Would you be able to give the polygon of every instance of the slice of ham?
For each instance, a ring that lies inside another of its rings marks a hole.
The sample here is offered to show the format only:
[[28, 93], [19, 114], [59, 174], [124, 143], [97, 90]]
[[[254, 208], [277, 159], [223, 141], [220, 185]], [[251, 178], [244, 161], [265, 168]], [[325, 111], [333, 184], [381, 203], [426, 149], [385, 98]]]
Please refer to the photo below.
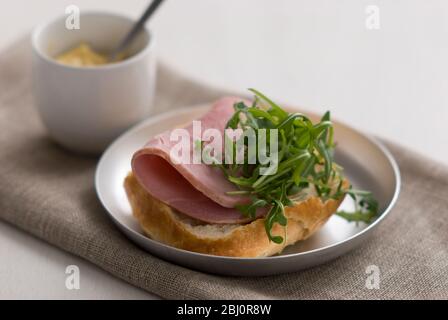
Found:
[[[204, 164], [177, 164], [172, 162], [170, 158], [170, 151], [176, 145], [178, 141], [170, 141], [170, 130], [156, 136], [151, 140], [140, 150], [135, 153], [132, 160], [132, 170], [139, 182], [149, 194], [180, 212], [203, 222], [220, 224], [243, 223], [251, 220], [246, 218], [234, 207], [238, 204], [244, 204], [250, 200], [246, 197], [229, 195], [225, 192], [238, 190], [232, 183], [228, 181], [219, 168]], [[228, 121], [234, 112], [233, 104], [245, 100], [235, 97], [227, 97], [221, 99], [214, 104], [210, 111], [200, 119], [203, 133], [207, 128], [213, 128], [223, 132]], [[191, 125], [185, 128], [193, 137], [193, 129]], [[259, 209], [256, 215], [261, 216], [267, 210]], [[193, 148], [191, 143], [189, 152], [193, 153]]]

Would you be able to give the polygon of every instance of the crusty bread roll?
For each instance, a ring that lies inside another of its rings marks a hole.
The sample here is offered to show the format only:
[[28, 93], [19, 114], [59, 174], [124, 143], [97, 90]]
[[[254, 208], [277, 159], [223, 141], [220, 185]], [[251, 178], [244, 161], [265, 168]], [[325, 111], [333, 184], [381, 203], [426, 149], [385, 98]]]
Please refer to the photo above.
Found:
[[[272, 234], [284, 236], [285, 241], [281, 245], [270, 242], [266, 234], [263, 217], [246, 224], [228, 224], [224, 225], [212, 224], [206, 224], [188, 217], [175, 211], [165, 204], [149, 195], [140, 185], [134, 175], [130, 173], [124, 181], [124, 186], [135, 217], [139, 222], [146, 235], [153, 239], [171, 246], [186, 250], [213, 255], [239, 257], [262, 257], [271, 256], [280, 252], [287, 246], [309, 237], [317, 231], [330, 217], [336, 211], [343, 199], [322, 201], [318, 196], [311, 195], [301, 202], [297, 202], [295, 206], [286, 208], [285, 213], [288, 220], [286, 229], [277, 224], [273, 228]], [[348, 187], [349, 183], [345, 180], [343, 184], [344, 188]]]

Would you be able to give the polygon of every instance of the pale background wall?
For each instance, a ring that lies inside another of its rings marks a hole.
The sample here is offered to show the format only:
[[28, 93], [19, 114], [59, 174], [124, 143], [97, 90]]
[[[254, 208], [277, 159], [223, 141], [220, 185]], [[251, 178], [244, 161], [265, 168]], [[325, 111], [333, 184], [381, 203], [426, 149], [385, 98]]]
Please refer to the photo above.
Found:
[[[246, 87], [255, 87], [278, 99], [317, 111], [332, 110], [335, 117], [356, 127], [400, 143], [448, 164], [448, 136], [445, 123], [448, 119], [448, 2], [443, 0], [337, 0], [168, 0], [150, 24], [157, 37], [159, 58], [180, 71], [200, 81], [242, 92]], [[112, 278], [91, 265], [20, 233], [8, 226], [0, 223], [0, 297], [115, 297], [149, 297], [144, 293]], [[95, 9], [115, 11], [136, 17], [146, 5], [146, 0], [57, 0], [30, 1], [26, 0], [3, 0], [0, 18], [0, 49], [8, 45], [40, 22], [64, 13], [66, 5], [75, 4], [82, 10]], [[65, 265], [78, 264], [85, 279], [83, 288], [79, 292], [67, 291], [63, 285]], [[379, 30], [366, 30], [366, 5], [377, 5], [380, 10], [381, 25]]]

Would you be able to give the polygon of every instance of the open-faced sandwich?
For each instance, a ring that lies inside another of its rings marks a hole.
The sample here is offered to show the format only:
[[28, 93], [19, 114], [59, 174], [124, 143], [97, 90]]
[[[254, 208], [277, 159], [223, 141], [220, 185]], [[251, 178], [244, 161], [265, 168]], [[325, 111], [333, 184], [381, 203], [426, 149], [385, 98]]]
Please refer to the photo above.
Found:
[[333, 128], [328, 111], [319, 122], [314, 123], [305, 115], [298, 113], [289, 113], [256, 90], [251, 90], [255, 95], [254, 101], [233, 97], [222, 98], [213, 105], [208, 113], [184, 128], [174, 128], [156, 136], [133, 155], [131, 171], [123, 183], [134, 215], [147, 235], [151, 238], [174, 247], [206, 254], [241, 257], [255, 257], [270, 256], [281, 252], [285, 247], [312, 236], [335, 213], [346, 195], [352, 196], [356, 203], [356, 213], [337, 212], [347, 220], [367, 222], [376, 215], [377, 203], [368, 192], [354, 190], [348, 180], [344, 177], [342, 168], [333, 161], [334, 144], [333, 137]]

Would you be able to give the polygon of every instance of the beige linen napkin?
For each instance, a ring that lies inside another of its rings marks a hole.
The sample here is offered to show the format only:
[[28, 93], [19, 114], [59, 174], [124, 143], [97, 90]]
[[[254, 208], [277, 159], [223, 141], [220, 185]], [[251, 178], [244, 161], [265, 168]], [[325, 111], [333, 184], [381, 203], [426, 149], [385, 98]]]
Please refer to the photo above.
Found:
[[[259, 278], [220, 277], [190, 270], [161, 260], [140, 249], [122, 235], [107, 216], [95, 194], [93, 179], [97, 159], [75, 155], [62, 149], [49, 140], [33, 106], [31, 95], [29, 46], [27, 38], [0, 55], [0, 218], [62, 249], [87, 259], [112, 274], [130, 283], [166, 298], [191, 298], [195, 299], [220, 298], [228, 299], [247, 298], [301, 299], [396, 298], [448, 298], [448, 168], [394, 145], [388, 144], [401, 168], [403, 183], [400, 199], [390, 215], [375, 231], [372, 238], [359, 248], [327, 264], [297, 273]], [[183, 78], [162, 66], [160, 66], [156, 104], [159, 111], [212, 100], [225, 93], [202, 86]], [[370, 264], [380, 267], [380, 289], [366, 289], [366, 269]]]

